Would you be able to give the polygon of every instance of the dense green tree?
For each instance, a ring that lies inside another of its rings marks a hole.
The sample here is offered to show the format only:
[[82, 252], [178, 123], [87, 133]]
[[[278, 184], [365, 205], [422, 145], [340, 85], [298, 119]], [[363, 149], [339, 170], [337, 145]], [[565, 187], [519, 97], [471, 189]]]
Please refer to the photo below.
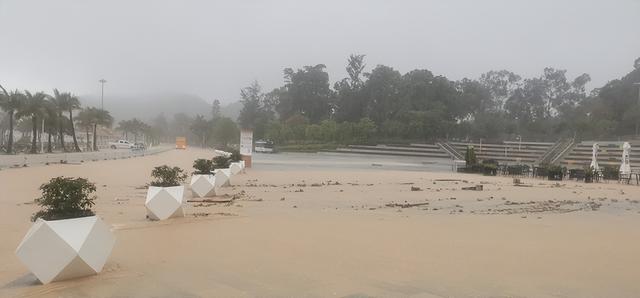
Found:
[[198, 137], [201, 142], [201, 147], [206, 147], [207, 141], [208, 136], [212, 134], [212, 122], [208, 121], [201, 115], [196, 115], [190, 127], [191, 131]]
[[295, 70], [287, 67], [284, 71], [285, 83], [284, 90], [281, 90], [278, 102], [276, 109], [282, 119], [286, 119], [295, 114], [301, 114], [308, 118], [312, 123], [316, 123], [330, 116], [331, 112], [331, 108], [330, 101], [333, 95], [329, 85], [329, 78], [328, 74], [325, 70], [326, 66], [322, 63], [314, 66], [306, 66], [301, 69]]
[[214, 124], [213, 135], [216, 143], [220, 144], [226, 147], [233, 142], [234, 143], [238, 143], [239, 139], [239, 129], [235, 122], [231, 119], [226, 117], [220, 117]]

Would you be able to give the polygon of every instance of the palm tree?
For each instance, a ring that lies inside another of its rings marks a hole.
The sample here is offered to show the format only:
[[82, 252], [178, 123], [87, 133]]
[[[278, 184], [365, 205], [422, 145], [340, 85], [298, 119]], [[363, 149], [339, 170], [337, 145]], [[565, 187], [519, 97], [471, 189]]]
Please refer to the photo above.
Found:
[[66, 105], [68, 93], [60, 93], [57, 89], [54, 89], [54, 96], [49, 99], [55, 104], [57, 111], [58, 115], [57, 120], [57, 125], [59, 135], [59, 139], [62, 150], [66, 153], [66, 148], [64, 142], [64, 124], [62, 115], [63, 111], [66, 111], [67, 103]]
[[98, 151], [97, 144], [97, 126], [99, 125], [105, 127], [111, 127], [113, 123], [113, 118], [108, 111], [101, 109], [95, 109], [95, 112], [93, 114], [93, 145], [94, 151]]
[[21, 108], [16, 114], [16, 116], [21, 117], [31, 117], [32, 123], [32, 143], [30, 153], [34, 154], [37, 153], [37, 147], [36, 145], [38, 129], [38, 119], [43, 118], [45, 113], [44, 108], [45, 100], [48, 96], [42, 92], [38, 92], [34, 94], [30, 93], [29, 91], [25, 91], [25, 99], [24, 103]]
[[128, 132], [131, 132], [132, 130], [133, 125], [131, 120], [123, 120], [119, 122], [118, 125], [117, 129], [122, 131], [123, 133], [123, 137], [124, 139], [128, 139]]
[[15, 114], [19, 110], [21, 106], [24, 101], [24, 95], [17, 90], [9, 93], [1, 86], [0, 87], [4, 94], [0, 98], [0, 108], [8, 114], [9, 118], [9, 137], [7, 147], [7, 153], [9, 154], [13, 153], [13, 144], [14, 134], [13, 136], [14, 128], [14, 123], [17, 118]]
[[76, 152], [80, 152], [81, 151], [78, 145], [78, 144], [75, 132], [73, 117], [73, 110], [80, 109], [81, 105], [79, 99], [75, 96], [67, 92], [68, 96], [66, 98], [65, 107], [69, 114], [69, 122], [71, 126], [71, 132], [74, 144], [74, 148]]
[[45, 127], [44, 129], [48, 136], [47, 143], [47, 152], [50, 153], [53, 151], [52, 144], [52, 136], [57, 133], [57, 125], [60, 120], [58, 116], [58, 110], [56, 104], [51, 100], [46, 100], [44, 106], [44, 121]]
[[91, 149], [89, 137], [90, 130], [92, 129], [93, 125], [93, 120], [95, 112], [96, 109], [94, 108], [89, 107], [84, 109], [78, 113], [77, 117], [75, 119], [79, 127], [85, 129], [86, 135], [86, 151], [91, 151]]

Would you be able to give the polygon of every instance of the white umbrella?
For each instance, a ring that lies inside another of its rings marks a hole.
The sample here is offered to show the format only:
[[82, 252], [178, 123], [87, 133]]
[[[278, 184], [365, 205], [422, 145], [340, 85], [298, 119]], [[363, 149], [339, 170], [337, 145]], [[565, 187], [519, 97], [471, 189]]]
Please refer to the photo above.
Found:
[[625, 142], [623, 145], [622, 163], [621, 164], [620, 169], [620, 173], [624, 175], [628, 175], [631, 173], [630, 160], [630, 153], [631, 147], [629, 143]]
[[592, 156], [592, 160], [590, 166], [594, 171], [598, 171], [599, 170], [599, 166], [597, 160], [598, 155], [599, 147], [598, 143], [594, 143], [593, 146]]

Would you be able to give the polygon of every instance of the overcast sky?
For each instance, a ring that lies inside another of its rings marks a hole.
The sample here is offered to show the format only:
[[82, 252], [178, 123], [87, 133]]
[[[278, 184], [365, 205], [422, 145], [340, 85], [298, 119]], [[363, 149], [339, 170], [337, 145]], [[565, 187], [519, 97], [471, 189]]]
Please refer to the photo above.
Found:
[[367, 71], [378, 64], [390, 65], [403, 73], [416, 68], [425, 68], [454, 80], [466, 77], [474, 78], [491, 69], [508, 69], [526, 77], [539, 75], [546, 66], [568, 69], [571, 77], [585, 72], [591, 75], [593, 82], [590, 87], [598, 87], [631, 71], [634, 58], [640, 57], [640, 0], [582, 1], [577, 0], [431, 1], [334, 0], [314, 1], [290, 0], [217, 1], [67, 0], [0, 0], [0, 84], [10, 89], [50, 90], [55, 87], [82, 95], [99, 93], [99, 78], [108, 79], [105, 94], [132, 94], [170, 92], [193, 93], [209, 101], [217, 98], [225, 102], [237, 100], [241, 88], [257, 79], [267, 91], [282, 84], [282, 68], [321, 64], [327, 65], [332, 83], [347, 75], [343, 68], [350, 53], [366, 54]]

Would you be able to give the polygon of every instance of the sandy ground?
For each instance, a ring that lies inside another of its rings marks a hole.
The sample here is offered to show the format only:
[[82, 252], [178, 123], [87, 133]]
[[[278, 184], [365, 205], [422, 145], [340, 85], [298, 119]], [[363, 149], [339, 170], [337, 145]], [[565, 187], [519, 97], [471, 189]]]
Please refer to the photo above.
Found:
[[[590, 184], [523, 179], [529, 187], [515, 187], [510, 178], [436, 172], [402, 171], [376, 166], [366, 169], [305, 168], [297, 170], [295, 166], [274, 169], [262, 164], [257, 155], [254, 169], [233, 178], [234, 187], [224, 189], [239, 199], [225, 204], [190, 203], [187, 217], [160, 222], [146, 221], [144, 205], [145, 188], [152, 167], [166, 163], [190, 169], [194, 157], [211, 157], [211, 151], [190, 149], [131, 159], [102, 161], [75, 165], [53, 165], [0, 171], [0, 297], [327, 297], [636, 297], [640, 296], [640, 187], [613, 183]], [[117, 242], [112, 255], [101, 275], [41, 286], [15, 256], [14, 250], [31, 224], [28, 217], [38, 208], [31, 201], [38, 196], [38, 185], [57, 175], [87, 177], [98, 185], [97, 213], [114, 226]], [[461, 190], [474, 185], [483, 185], [483, 191]]]

